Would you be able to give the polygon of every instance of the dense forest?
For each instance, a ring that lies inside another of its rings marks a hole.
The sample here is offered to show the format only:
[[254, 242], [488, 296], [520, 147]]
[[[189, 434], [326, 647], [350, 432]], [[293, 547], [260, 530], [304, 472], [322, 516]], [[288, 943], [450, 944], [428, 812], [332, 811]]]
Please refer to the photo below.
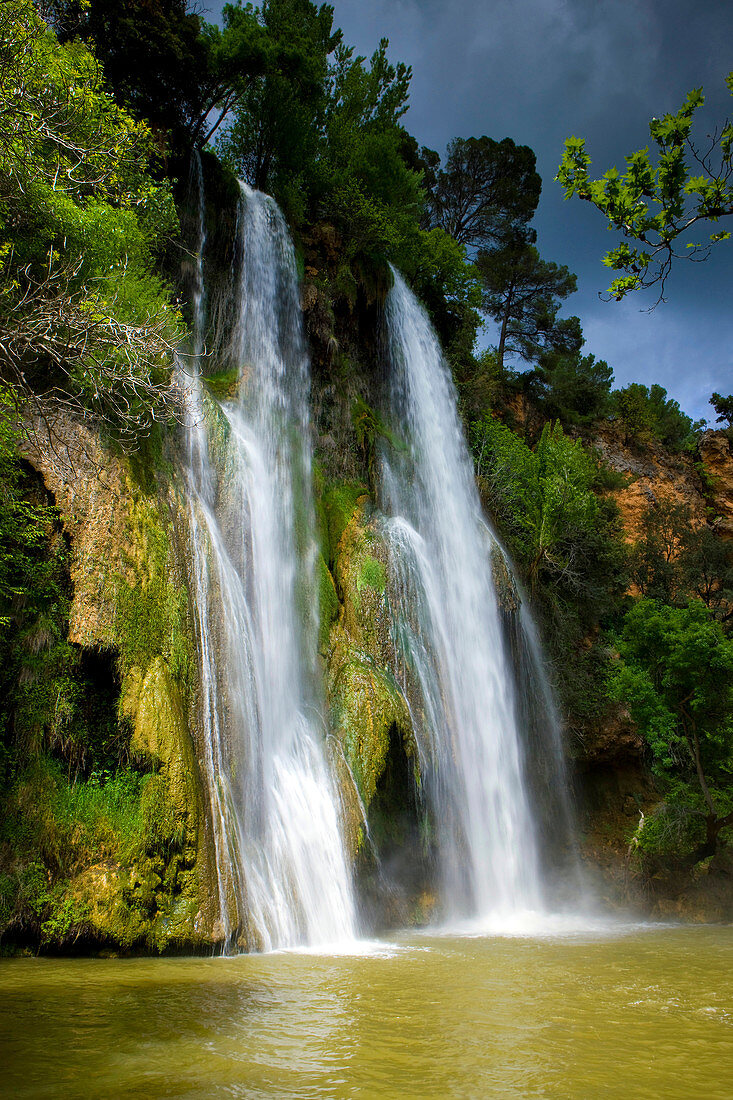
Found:
[[[594, 782], [611, 789], [614, 769], [632, 770], [631, 810], [608, 813], [616, 854], [644, 892], [655, 882], [685, 883], [726, 862], [733, 836], [733, 545], [721, 489], [733, 466], [733, 396], [714, 394], [715, 428], [691, 420], [661, 386], [640, 381], [614, 389], [613, 368], [587, 348], [579, 318], [565, 314], [577, 281], [569, 269], [540, 254], [532, 224], [543, 187], [532, 150], [500, 135], [457, 137], [441, 152], [422, 147], [404, 126], [412, 75], [383, 39], [367, 59], [344, 42], [330, 6], [290, 0], [224, 6], [221, 27], [205, 22], [185, 0], [5, 0], [0, 14], [0, 933], [7, 945], [166, 947], [195, 941], [182, 914], [200, 870], [195, 828], [203, 810], [187, 786], [191, 769], [141, 748], [139, 679], [155, 666], [172, 726], [191, 705], [196, 677], [186, 587], [175, 567], [169, 524], [155, 501], [174, 493], [173, 458], [183, 420], [174, 360], [190, 346], [194, 158], [199, 157], [208, 200], [209, 283], [218, 286], [229, 275], [223, 228], [236, 218], [237, 178], [275, 197], [294, 239], [313, 373], [316, 505], [322, 534], [321, 612], [322, 658], [347, 584], [343, 539], [363, 501], [379, 497], [375, 457], [381, 447], [399, 447], [400, 425], [387, 423], [380, 405], [379, 328], [382, 305], [397, 267], [430, 313], [452, 371], [481, 499], [515, 565], [540, 629], [583, 804]], [[693, 174], [688, 145], [698, 99], [693, 95], [678, 115], [655, 121], [659, 166], [633, 153], [627, 176], [590, 181], [583, 143], [570, 141], [558, 177], [569, 193], [591, 201], [629, 241], [610, 254], [613, 298], [667, 277], [681, 231], [730, 212], [731, 129], [718, 139], [724, 168]], [[55, 482], [46, 471], [69, 461], [62, 428], [83, 426], [82, 466], [100, 470], [131, 499], [130, 541], [96, 635], [80, 612], [79, 545], [87, 537], [86, 576], [104, 576], [104, 541], [95, 544], [94, 511], [80, 524], [68, 508], [71, 473]], [[95, 933], [84, 875], [103, 865], [128, 868], [113, 921]], [[389, 783], [364, 768], [359, 793], [388, 833]], [[234, 380], [216, 364], [216, 334], [211, 330], [207, 374], [210, 393], [224, 397]], [[357, 584], [379, 593], [381, 564], [371, 557]], [[485, 322], [495, 325], [497, 344], [483, 348]], [[617, 735], [624, 748], [593, 753]]]

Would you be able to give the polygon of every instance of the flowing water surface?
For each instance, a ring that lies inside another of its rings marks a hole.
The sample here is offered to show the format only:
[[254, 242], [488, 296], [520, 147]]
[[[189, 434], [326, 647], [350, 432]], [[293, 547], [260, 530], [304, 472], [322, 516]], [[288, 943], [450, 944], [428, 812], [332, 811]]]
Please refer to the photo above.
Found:
[[220, 403], [206, 395], [199, 372], [203, 343], [205, 291], [201, 258], [205, 243], [202, 186], [199, 173], [199, 238], [194, 287], [194, 354], [182, 380], [188, 415], [188, 459], [186, 468], [192, 589], [200, 674], [198, 697], [203, 746], [202, 762], [211, 813], [218, 890], [219, 936], [225, 943], [267, 949], [353, 939], [355, 920], [350, 873], [340, 831], [337, 798], [322, 749], [322, 708], [316, 684], [315, 517], [312, 504], [308, 409], [309, 363], [302, 331], [294, 250], [282, 215], [272, 199], [243, 185], [231, 290], [234, 318], [227, 358], [237, 379], [236, 397]]
[[[394, 284], [385, 303], [389, 354], [389, 405], [397, 439], [381, 450], [382, 504], [387, 517], [385, 529], [397, 582], [392, 596], [401, 681], [409, 700], [425, 792], [432, 809], [441, 881], [441, 910], [446, 916], [503, 917], [509, 927], [520, 913], [549, 907], [543, 890], [545, 870], [538, 851], [537, 827], [563, 827], [565, 848], [571, 832], [560, 737], [549, 687], [542, 674], [541, 659], [517, 660], [509, 646], [494, 573], [499, 567], [516, 593], [510, 566], [483, 514], [449, 368], [427, 314], [398, 272], [394, 271]], [[544, 790], [552, 794], [544, 822], [534, 812], [539, 799], [531, 793], [526, 759], [531, 710], [530, 695], [545, 692], [540, 702], [541, 728], [530, 755], [545, 762]], [[538, 649], [521, 616], [514, 616], [515, 635], [528, 656]]]
[[0, 961], [0, 1056], [4, 1098], [215, 1097], [313, 1097], [417, 1100], [453, 1097], [585, 1100], [592, 1097], [729, 1100], [733, 1087], [733, 927], [639, 927], [591, 933], [515, 938], [413, 936], [364, 947], [364, 953], [335, 956], [294, 952], [224, 958], [97, 960], [18, 959]]

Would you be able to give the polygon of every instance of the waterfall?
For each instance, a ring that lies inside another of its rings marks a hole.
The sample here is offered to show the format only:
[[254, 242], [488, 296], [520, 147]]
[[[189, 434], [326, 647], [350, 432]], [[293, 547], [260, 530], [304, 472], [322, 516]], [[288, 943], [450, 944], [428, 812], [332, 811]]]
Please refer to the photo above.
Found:
[[[458, 416], [455, 388], [427, 314], [396, 271], [386, 307], [390, 368], [390, 402], [393, 425], [405, 445], [382, 448], [383, 507], [394, 575], [393, 610], [401, 680], [409, 701], [418, 744], [423, 784], [432, 819], [446, 916], [509, 919], [544, 907], [537, 836], [520, 723], [523, 706], [515, 685], [515, 670], [493, 573], [505, 558], [482, 514], [471, 461]], [[531, 650], [532, 640], [519, 628]]]
[[203, 199], [199, 199], [199, 243], [193, 300], [195, 309], [192, 366], [185, 374], [184, 387], [188, 416], [186, 481], [188, 494], [192, 587], [199, 660], [198, 710], [203, 733], [203, 759], [214, 837], [221, 939], [229, 946], [240, 945], [262, 950], [348, 940], [354, 936], [355, 921], [350, 872], [341, 837], [337, 798], [325, 759], [316, 672], [315, 522], [310, 484], [309, 364], [302, 331], [294, 251], [282, 216], [273, 200], [242, 185], [231, 284], [233, 323], [225, 363], [236, 372], [235, 397], [217, 402], [207, 393], [200, 374], [206, 308], [201, 255], [205, 241]]

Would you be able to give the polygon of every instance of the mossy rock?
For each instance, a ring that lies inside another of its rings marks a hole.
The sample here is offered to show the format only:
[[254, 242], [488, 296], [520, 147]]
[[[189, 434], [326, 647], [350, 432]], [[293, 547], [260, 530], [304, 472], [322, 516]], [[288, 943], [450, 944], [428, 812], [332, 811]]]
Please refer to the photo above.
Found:
[[316, 562], [319, 611], [319, 652], [325, 656], [328, 650], [331, 627], [338, 617], [339, 601], [334, 580], [322, 554], [319, 553]]
[[86, 916], [85, 923], [94, 937], [102, 942], [106, 941], [120, 948], [129, 948], [146, 940], [151, 930], [150, 921], [135, 907], [130, 905], [124, 894], [130, 890], [130, 876], [124, 869], [116, 865], [105, 862], [91, 866], [75, 878], [69, 888], [69, 896], [80, 906], [84, 907]]
[[339, 599], [338, 619], [331, 624], [328, 649], [327, 698], [331, 730], [343, 758], [334, 769], [339, 784], [350, 846], [355, 856], [363, 839], [363, 822], [386, 766], [390, 745], [390, 732], [396, 728], [408, 756], [418, 763], [408, 704], [394, 674], [396, 661], [392, 637], [388, 590], [388, 549], [380, 533], [378, 517], [374, 514], [369, 497], [362, 493], [355, 499], [344, 492], [338, 499], [339, 509], [333, 511], [332, 537], [338, 536], [334, 558], [335, 589]]
[[337, 627], [332, 630], [332, 646], [342, 645], [366, 655], [380, 665], [394, 668], [394, 654], [391, 632], [391, 620], [387, 592], [388, 549], [379, 532], [376, 518], [371, 514], [371, 505], [368, 497], [361, 497], [340, 536], [334, 563], [334, 577], [341, 602], [341, 611]]
[[205, 385], [211, 394], [218, 400], [230, 400], [236, 397], [240, 379], [240, 371], [237, 369], [232, 369], [206, 376], [203, 380]]
[[514, 577], [510, 570], [506, 556], [498, 544], [494, 543], [491, 550], [491, 567], [495, 590], [500, 608], [507, 614], [515, 614], [521, 606], [521, 600]]
[[329, 562], [333, 562], [338, 552], [339, 543], [359, 504], [368, 499], [366, 488], [362, 482], [344, 482], [331, 486], [324, 491], [321, 500], [322, 523], [324, 527], [325, 555]]
[[[154, 813], [158, 829], [165, 814], [181, 824], [190, 856], [195, 859], [198, 831], [202, 823], [202, 812], [198, 768], [194, 755], [181, 693], [162, 657], [157, 657], [151, 663], [145, 675], [137, 668], [130, 670], [124, 681], [121, 708], [123, 714], [131, 720], [133, 728], [130, 746], [131, 753], [160, 768], [167, 788], [167, 793], [159, 786], [156, 792]], [[170, 804], [164, 805], [166, 794]]]
[[[113, 698], [108, 705], [122, 717], [121, 730], [130, 729], [129, 756], [149, 774], [141, 779], [125, 807], [125, 820], [113, 815], [93, 834], [82, 814], [76, 818], [78, 797], [56, 794], [52, 813], [49, 791], [42, 797], [43, 819], [19, 802], [18, 815], [25, 825], [36, 822], [38, 858], [45, 865], [44, 906], [37, 912], [41, 943], [60, 945], [79, 935], [125, 947], [134, 942], [164, 950], [171, 935], [182, 945], [212, 941], [216, 915], [211, 846], [206, 827], [204, 795], [188, 717], [192, 715], [195, 654], [184, 564], [185, 501], [175, 477], [156, 451], [148, 477], [135, 476], [130, 460], [109, 450], [95, 433], [71, 417], [53, 419], [54, 435], [64, 445], [44, 446], [40, 435], [27, 456], [55, 497], [70, 544], [70, 570], [73, 589], [68, 640], [93, 651], [114, 655], [122, 684], [118, 707]], [[217, 444], [226, 449], [229, 425], [215, 398], [204, 395], [205, 415], [215, 421]], [[104, 924], [93, 891], [108, 897], [110, 917]], [[37, 858], [32, 851], [18, 851], [19, 869]], [[54, 852], [61, 847], [71, 855], [63, 861], [45, 858], [45, 851]], [[12, 911], [0, 889], [0, 919]]]
[[362, 660], [354, 659], [347, 662], [341, 669], [332, 690], [330, 701], [333, 727], [359, 791], [365, 810], [369, 807], [386, 764], [391, 729], [394, 725], [402, 733], [409, 756], [413, 753], [409, 712], [405, 698], [392, 675], [386, 670], [375, 667]]

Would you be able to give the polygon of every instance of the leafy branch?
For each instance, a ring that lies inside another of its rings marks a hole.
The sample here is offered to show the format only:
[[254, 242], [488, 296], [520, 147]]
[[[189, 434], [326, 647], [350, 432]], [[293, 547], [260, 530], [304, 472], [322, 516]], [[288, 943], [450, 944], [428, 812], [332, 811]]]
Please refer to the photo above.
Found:
[[[659, 286], [657, 303], [665, 300], [665, 285], [675, 259], [685, 256], [698, 261], [707, 259], [713, 245], [730, 238], [730, 231], [715, 229], [706, 240], [685, 240], [685, 252], [678, 251], [682, 238], [699, 225], [717, 225], [721, 218], [733, 215], [733, 124], [727, 120], [710, 135], [703, 147], [693, 139], [692, 130], [695, 113], [705, 102], [701, 87], [689, 92], [679, 112], [650, 120], [649, 131], [657, 149], [657, 163], [653, 164], [647, 147], [626, 156], [627, 171], [621, 175], [615, 166], [598, 179], [589, 178], [591, 161], [582, 138], [568, 137], [556, 179], [564, 186], [566, 199], [574, 195], [594, 205], [607, 218], [610, 229], [622, 233], [625, 240], [606, 253], [603, 263], [614, 271], [625, 273], [611, 283], [607, 294], [618, 301], [637, 288]], [[733, 71], [726, 78], [726, 86], [733, 95]]]

